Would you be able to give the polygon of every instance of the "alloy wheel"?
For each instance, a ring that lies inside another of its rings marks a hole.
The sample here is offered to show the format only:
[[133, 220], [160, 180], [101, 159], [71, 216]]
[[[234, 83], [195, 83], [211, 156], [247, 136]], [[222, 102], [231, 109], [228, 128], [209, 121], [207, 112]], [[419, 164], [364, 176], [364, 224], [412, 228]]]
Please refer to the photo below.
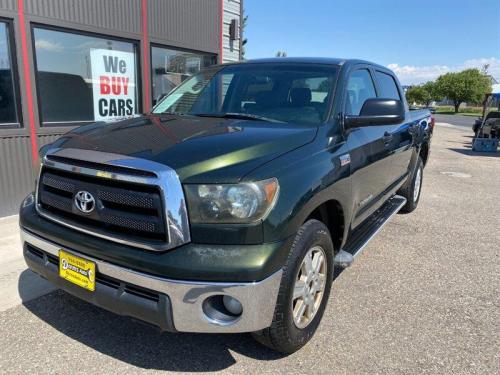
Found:
[[306, 327], [311, 323], [320, 307], [323, 298], [325, 285], [327, 277], [327, 264], [325, 252], [321, 246], [313, 246], [306, 254], [298, 271], [293, 288], [292, 307], [291, 305], [294, 322], [297, 328], [302, 329]]

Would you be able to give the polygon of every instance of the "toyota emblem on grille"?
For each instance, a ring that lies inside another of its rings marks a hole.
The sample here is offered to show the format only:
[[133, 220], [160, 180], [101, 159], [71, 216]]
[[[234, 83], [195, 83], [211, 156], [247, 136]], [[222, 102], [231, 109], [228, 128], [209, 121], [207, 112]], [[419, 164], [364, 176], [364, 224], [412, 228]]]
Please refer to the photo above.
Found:
[[77, 192], [74, 198], [74, 203], [78, 210], [84, 213], [88, 213], [92, 212], [95, 208], [96, 203], [94, 198], [92, 194], [86, 191], [80, 191], [78, 192]]

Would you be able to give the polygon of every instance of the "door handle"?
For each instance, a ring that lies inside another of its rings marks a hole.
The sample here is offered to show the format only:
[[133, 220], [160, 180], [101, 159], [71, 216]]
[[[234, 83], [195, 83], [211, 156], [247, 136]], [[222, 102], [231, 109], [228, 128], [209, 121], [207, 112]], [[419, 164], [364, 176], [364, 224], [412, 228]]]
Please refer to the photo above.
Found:
[[393, 137], [394, 136], [390, 133], [386, 131], [383, 136], [383, 140], [385, 145], [387, 145], [392, 141]]

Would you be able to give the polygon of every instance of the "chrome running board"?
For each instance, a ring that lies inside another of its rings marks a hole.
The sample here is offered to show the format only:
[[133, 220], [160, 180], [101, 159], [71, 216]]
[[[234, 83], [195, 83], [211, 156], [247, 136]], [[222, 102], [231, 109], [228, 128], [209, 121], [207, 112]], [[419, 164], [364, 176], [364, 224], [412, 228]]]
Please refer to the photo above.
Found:
[[384, 226], [406, 203], [406, 198], [396, 195], [390, 199], [379, 209], [352, 232], [343, 248], [337, 254], [334, 260], [335, 266], [343, 268], [349, 267], [357, 256], [363, 251], [366, 246], [379, 232]]

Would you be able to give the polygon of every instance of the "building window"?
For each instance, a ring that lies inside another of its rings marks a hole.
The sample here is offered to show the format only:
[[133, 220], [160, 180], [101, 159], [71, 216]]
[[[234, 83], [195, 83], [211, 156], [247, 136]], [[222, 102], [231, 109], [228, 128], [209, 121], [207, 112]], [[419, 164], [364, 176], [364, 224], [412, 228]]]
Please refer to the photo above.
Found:
[[20, 126], [18, 96], [16, 91], [14, 65], [12, 62], [12, 57], [10, 32], [11, 32], [9, 23], [0, 21], [0, 127], [5, 127]]
[[41, 121], [43, 125], [78, 125], [82, 123], [98, 121], [109, 121], [129, 117], [139, 112], [139, 105], [137, 54], [137, 47], [135, 43], [112, 39], [35, 27], [33, 31], [36, 56], [36, 72]]
[[167, 94], [187, 78], [197, 73], [201, 69], [207, 67], [216, 63], [216, 56], [211, 54], [183, 51], [152, 46], [151, 54], [153, 103], [156, 103], [159, 99]]

